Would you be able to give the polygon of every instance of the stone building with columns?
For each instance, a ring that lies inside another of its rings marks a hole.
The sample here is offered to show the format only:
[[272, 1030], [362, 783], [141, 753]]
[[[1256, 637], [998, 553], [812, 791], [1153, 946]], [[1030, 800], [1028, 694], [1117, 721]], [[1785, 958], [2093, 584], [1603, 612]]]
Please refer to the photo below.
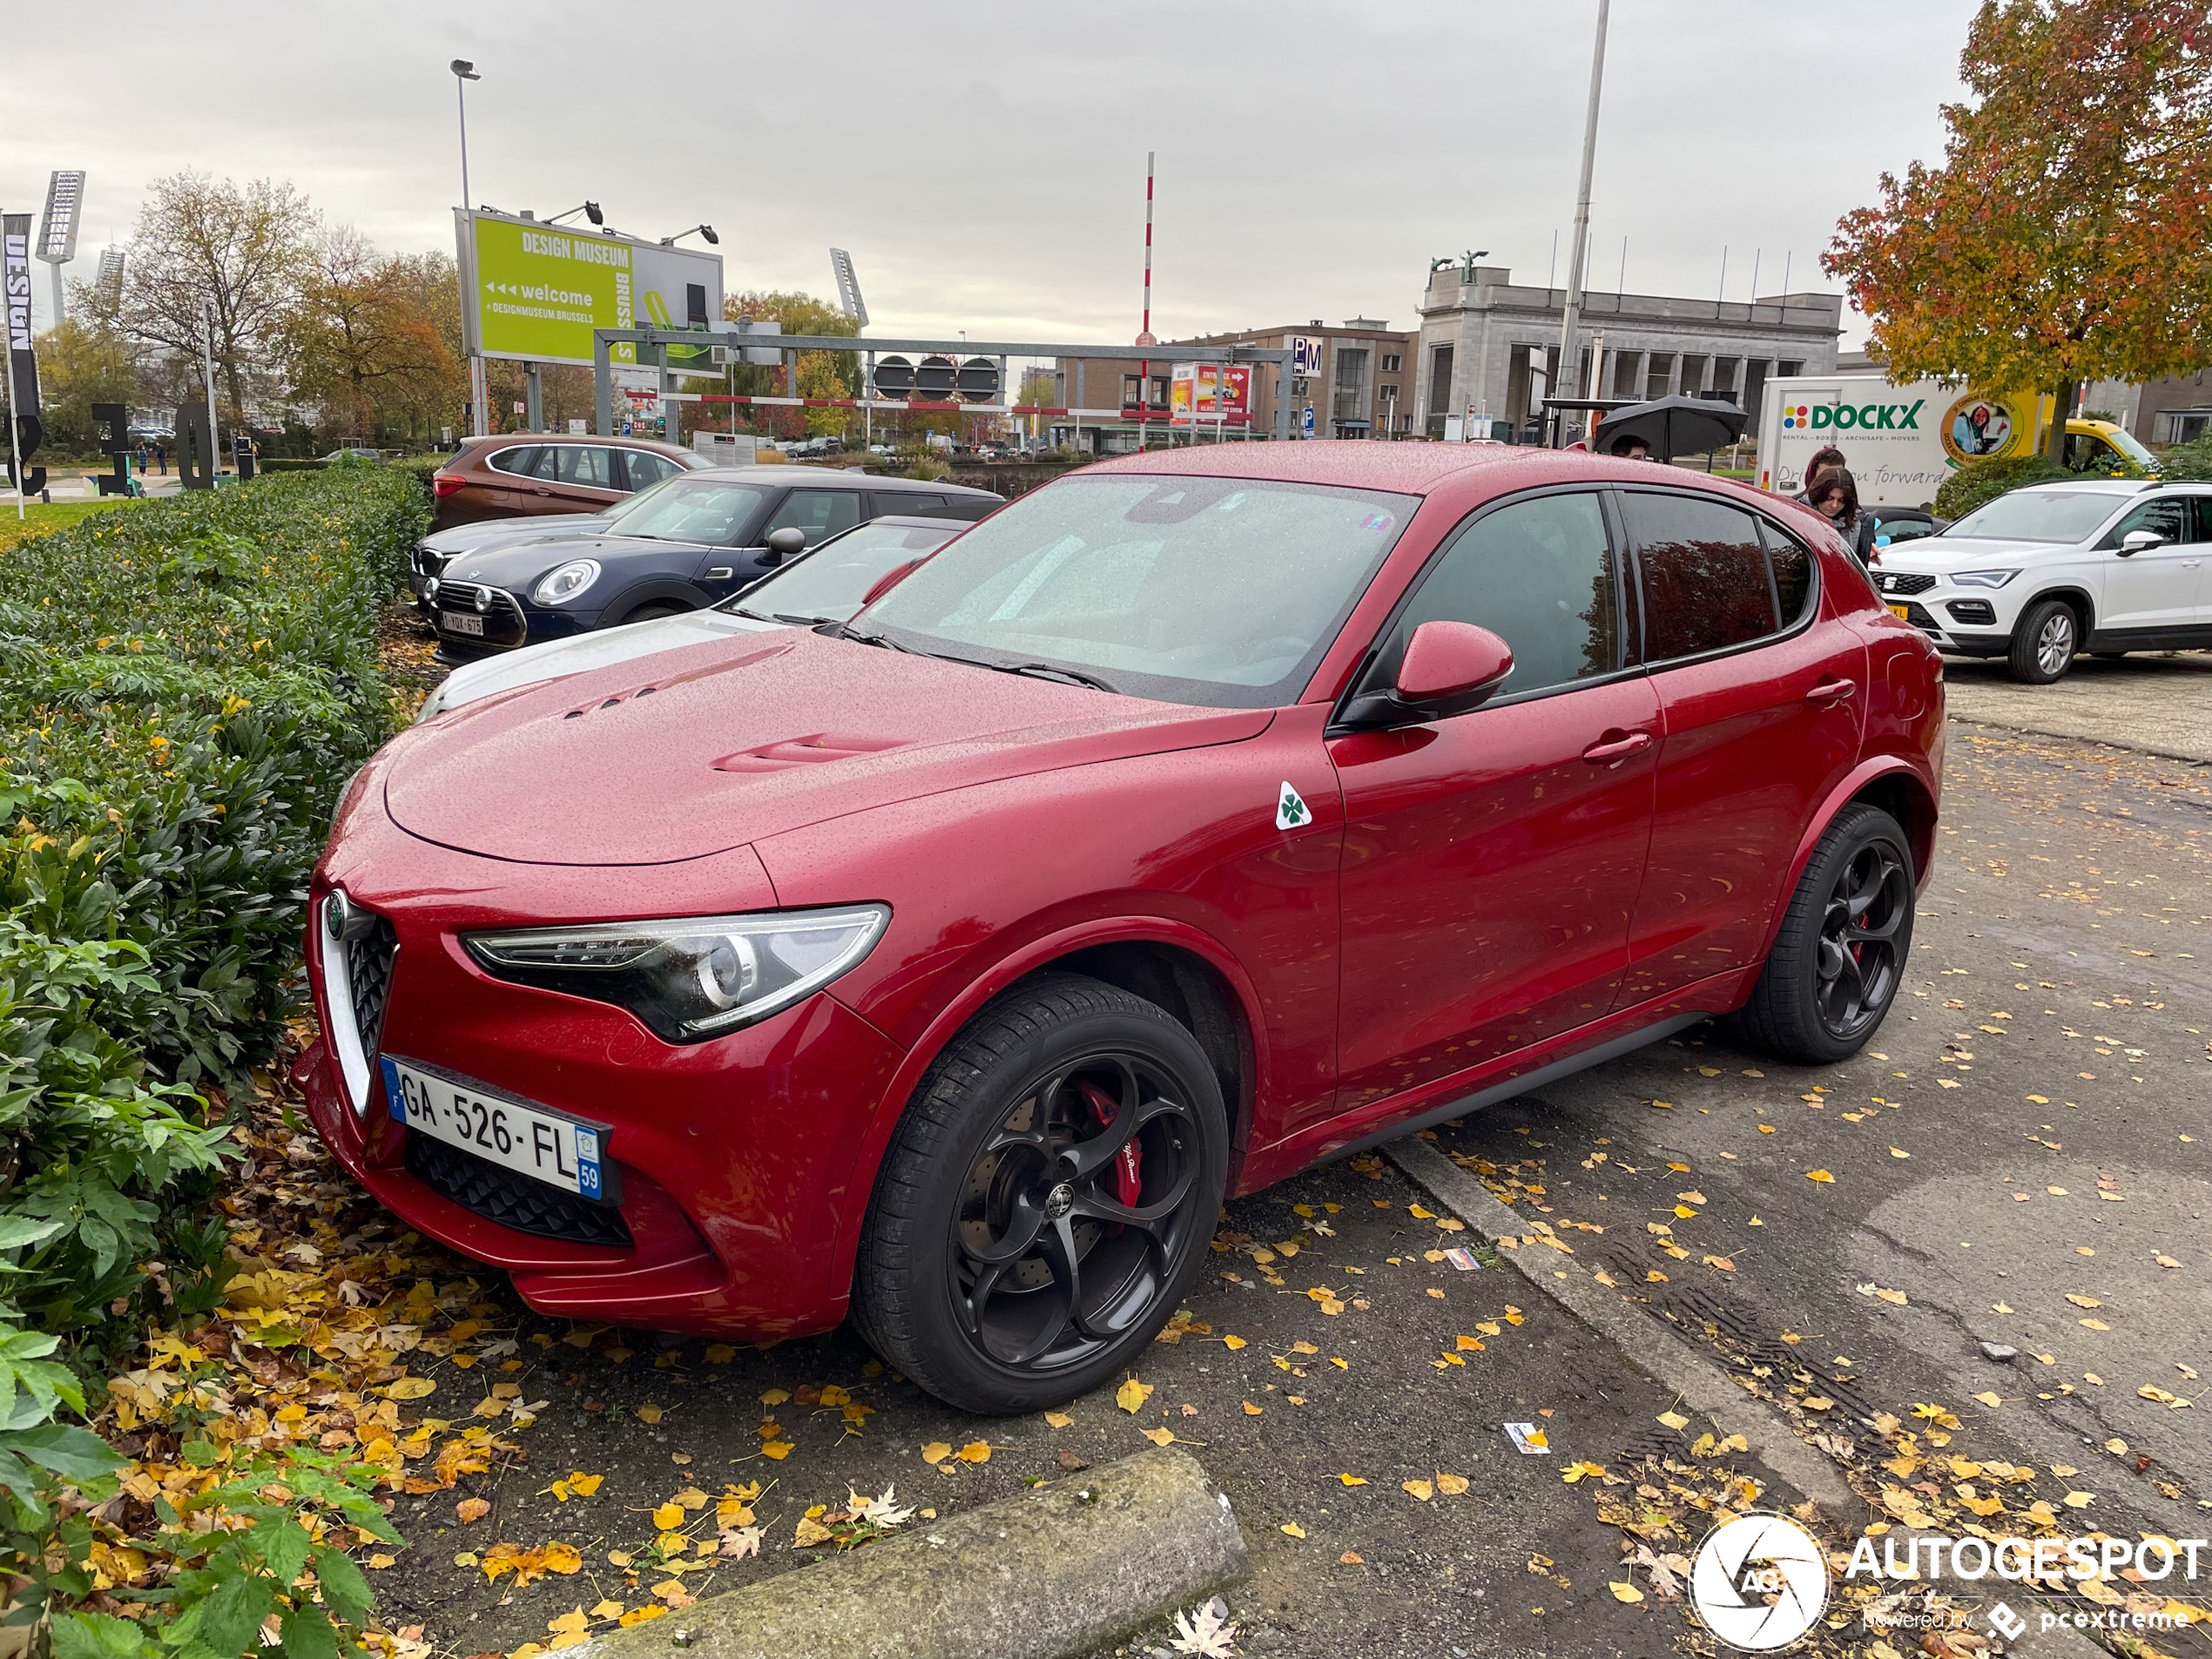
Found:
[[[1840, 293], [1792, 293], [1737, 302], [1586, 290], [1580, 327], [1580, 395], [1640, 401], [1672, 395], [1701, 395], [1737, 401], [1757, 421], [1763, 385], [1772, 378], [1835, 370], [1844, 301]], [[1539, 415], [1542, 398], [1557, 381], [1566, 290], [1514, 284], [1510, 269], [1467, 262], [1441, 262], [1432, 270], [1420, 305], [1419, 343], [1413, 365], [1413, 430], [1441, 438], [1448, 415], [1486, 418], [1519, 430]], [[1592, 353], [1599, 354], [1602, 388], [1591, 388]]]

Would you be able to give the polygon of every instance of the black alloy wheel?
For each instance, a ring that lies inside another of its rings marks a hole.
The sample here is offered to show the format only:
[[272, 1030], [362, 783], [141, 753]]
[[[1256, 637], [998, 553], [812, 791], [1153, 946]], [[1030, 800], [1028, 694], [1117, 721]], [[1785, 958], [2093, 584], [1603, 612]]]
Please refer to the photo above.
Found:
[[1858, 1051], [1878, 1028], [1898, 994], [1911, 948], [1914, 898], [1913, 865], [1905, 834], [1891, 814], [1866, 803], [1846, 806], [1829, 826], [1803, 873], [1750, 1000], [1736, 1016], [1738, 1026], [1753, 1044], [1781, 1057], [1808, 1063], [1832, 1063]]
[[1905, 866], [1888, 846], [1878, 839], [1859, 848], [1842, 867], [1833, 880], [1824, 910], [1817, 951], [1817, 1007], [1824, 1028], [1838, 1042], [1861, 1042], [1893, 1000], [1902, 967], [1896, 947], [1901, 931], [1908, 935], [1913, 890]]
[[853, 1291], [854, 1320], [887, 1360], [947, 1402], [983, 1413], [1019, 1413], [1061, 1402], [1097, 1386], [1139, 1353], [1175, 1309], [1204, 1252], [1225, 1185], [1227, 1134], [1218, 1082], [1195, 1037], [1157, 1006], [1101, 981], [1060, 974], [1018, 987], [985, 1008], [932, 1068], [880, 1170]]

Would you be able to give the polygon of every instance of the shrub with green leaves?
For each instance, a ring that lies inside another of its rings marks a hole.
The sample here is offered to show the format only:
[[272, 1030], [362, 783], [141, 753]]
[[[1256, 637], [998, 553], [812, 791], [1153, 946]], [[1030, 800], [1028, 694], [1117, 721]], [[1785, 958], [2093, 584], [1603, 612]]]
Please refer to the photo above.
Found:
[[21, 543], [0, 563], [0, 1579], [16, 1586], [3, 1623], [51, 1621], [52, 1651], [64, 1656], [258, 1653], [264, 1621], [275, 1618], [287, 1654], [333, 1654], [370, 1604], [360, 1568], [332, 1542], [341, 1526], [393, 1539], [367, 1480], [304, 1450], [241, 1472], [161, 1521], [148, 1546], [169, 1562], [138, 1621], [86, 1608], [91, 1507], [111, 1493], [119, 1460], [97, 1435], [60, 1420], [86, 1410], [78, 1372], [141, 1337], [149, 1318], [181, 1318], [216, 1305], [224, 1275], [220, 1231], [199, 1217], [233, 1150], [223, 1096], [276, 1055], [293, 1000], [307, 884], [337, 792], [393, 725], [376, 651], [380, 609], [400, 585], [408, 544], [427, 524], [428, 494], [415, 474], [363, 463], [129, 506]]
[[2067, 479], [2074, 475], [2040, 454], [1964, 462], [1939, 488], [1932, 510], [1939, 516], [1954, 519], [1964, 516], [2010, 490], [2035, 483]]

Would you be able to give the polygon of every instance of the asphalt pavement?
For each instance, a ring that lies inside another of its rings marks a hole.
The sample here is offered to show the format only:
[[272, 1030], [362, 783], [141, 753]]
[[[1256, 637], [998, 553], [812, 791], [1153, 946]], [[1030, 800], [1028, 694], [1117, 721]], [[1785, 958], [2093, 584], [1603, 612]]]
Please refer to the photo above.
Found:
[[[448, 1372], [428, 1408], [459, 1412], [498, 1379], [549, 1403], [521, 1440], [528, 1460], [398, 1509], [412, 1548], [377, 1577], [385, 1615], [464, 1656], [558, 1641], [555, 1621], [599, 1606], [679, 1602], [808, 1563], [799, 1522], [896, 1487], [896, 1501], [947, 1514], [1173, 1438], [1229, 1492], [1252, 1547], [1253, 1578], [1227, 1597], [1247, 1652], [1292, 1655], [1649, 1654], [1705, 1642], [1632, 1550], [1680, 1556], [1720, 1507], [1791, 1508], [1804, 1496], [1681, 1403], [1666, 1378], [1689, 1352], [1721, 1366], [1838, 1466], [1865, 1500], [1822, 1512], [1845, 1543], [1881, 1511], [1883, 1444], [1866, 1426], [1890, 1413], [1917, 1428], [1957, 1418], [1956, 1443], [2110, 1530], [2202, 1534], [2212, 1494], [2212, 1440], [2195, 1394], [2212, 1353], [2204, 1213], [2212, 1208], [2207, 1035], [2212, 1031], [2212, 776], [2155, 754], [1954, 723], [1937, 876], [1921, 901], [1906, 991], [1867, 1053], [1836, 1069], [1790, 1068], [1749, 1052], [1709, 1025], [1444, 1130], [1436, 1138], [1532, 1229], [1511, 1253], [1480, 1248], [1441, 1204], [1383, 1159], [1330, 1166], [1229, 1206], [1185, 1318], [1134, 1368], [1135, 1390], [1104, 1389], [1058, 1413], [992, 1422], [951, 1413], [887, 1372], [848, 1332], [755, 1350], [561, 1325], [516, 1312], [519, 1372]], [[711, 1536], [717, 1499], [752, 1484], [761, 1553], [670, 1574], [665, 1503]], [[574, 1544], [584, 1568], [517, 1588], [462, 1563], [497, 1544]], [[1626, 1343], [1600, 1335], [1545, 1291], [1566, 1272], [1600, 1273], [1636, 1321]], [[1506, 1423], [1534, 1425], [1547, 1449], [1520, 1451]], [[554, 1483], [576, 1472], [605, 1477], [588, 1497]], [[481, 1520], [459, 1521], [455, 1498], [489, 1500]], [[2159, 1638], [2158, 1652], [2206, 1651], [2186, 1635]]]

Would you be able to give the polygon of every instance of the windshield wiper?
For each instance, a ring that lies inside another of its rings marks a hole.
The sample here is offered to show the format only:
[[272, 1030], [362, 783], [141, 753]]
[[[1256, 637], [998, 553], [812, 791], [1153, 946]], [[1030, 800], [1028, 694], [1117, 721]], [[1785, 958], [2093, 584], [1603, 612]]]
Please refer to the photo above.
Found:
[[855, 630], [843, 623], [832, 623], [819, 630], [829, 637], [842, 638], [867, 645], [881, 647], [907, 654], [930, 655], [894, 641], [884, 636]]
[[1100, 678], [1081, 671], [1044, 663], [1031, 662], [1013, 664], [979, 664], [1007, 672], [1058, 681], [1118, 695], [1117, 688]]

